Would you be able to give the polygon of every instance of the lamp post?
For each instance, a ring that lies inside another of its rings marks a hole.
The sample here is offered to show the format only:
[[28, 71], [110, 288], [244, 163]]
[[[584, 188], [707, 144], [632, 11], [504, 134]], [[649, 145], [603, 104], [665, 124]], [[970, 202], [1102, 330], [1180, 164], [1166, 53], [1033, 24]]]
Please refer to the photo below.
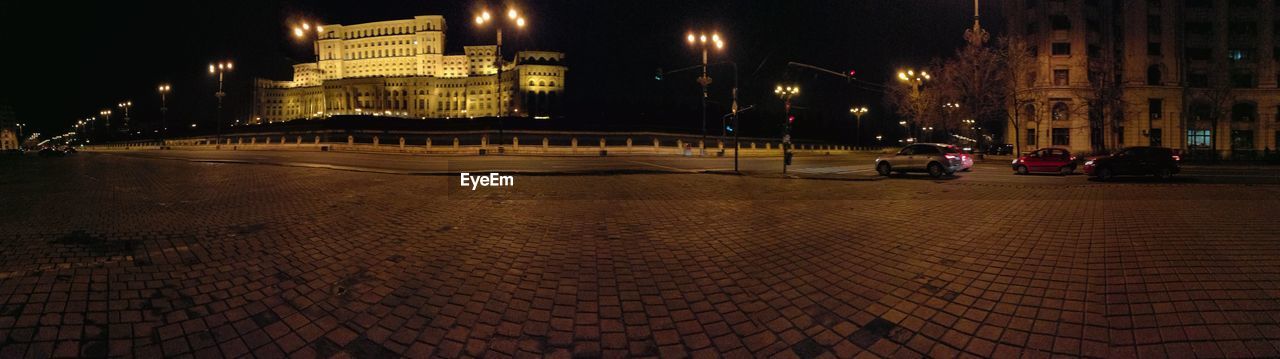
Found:
[[129, 110], [132, 106], [132, 102], [128, 100], [116, 104], [117, 106], [123, 110], [123, 116], [122, 120], [120, 124], [120, 131], [128, 134], [129, 128]]
[[109, 109], [104, 109], [99, 112], [99, 113], [105, 120], [104, 126], [109, 133], [110, 130], [110, 117], [112, 113], [113, 112]]
[[165, 142], [167, 138], [167, 125], [166, 121], [167, 105], [166, 96], [170, 91], [172, 87], [168, 84], [162, 84], [157, 87], [161, 98], [161, 105], [160, 109], [161, 115], [161, 149], [165, 149], [167, 147]]
[[312, 40], [313, 54], [317, 62], [317, 69], [318, 67], [319, 56], [318, 49], [318, 40], [323, 32], [323, 26], [318, 24], [313, 26], [309, 23], [304, 21], [293, 27], [293, 34], [296, 39], [302, 40], [307, 39]]
[[219, 63], [210, 64], [208, 69], [210, 74], [216, 74], [218, 79], [218, 87], [215, 96], [217, 99], [217, 111], [215, 116], [216, 140], [215, 149], [220, 149], [221, 143], [221, 120], [223, 103], [223, 99], [226, 95], [223, 89], [224, 74], [233, 70], [233, 63], [230, 61], [217, 62]]
[[[483, 26], [490, 23], [494, 23], [493, 27], [496, 32], [496, 49], [494, 63], [496, 70], [494, 85], [496, 89], [495, 93], [497, 97], [497, 115], [499, 123], [498, 144], [498, 149], [499, 153], [504, 153], [503, 139], [504, 135], [504, 118], [507, 114], [504, 111], [504, 102], [509, 101], [513, 96], [509, 96], [504, 99], [504, 93], [502, 90], [502, 77], [503, 64], [502, 45], [503, 41], [502, 32], [503, 25], [511, 24], [517, 29], [523, 29], [526, 24], [526, 19], [514, 8], [509, 8], [506, 14], [507, 20], [502, 24], [496, 24], [496, 19], [486, 10], [475, 17], [476, 26]], [[514, 80], [512, 88], [514, 89]]]
[[724, 46], [724, 42], [718, 34], [713, 33], [709, 38], [704, 32], [696, 36], [692, 33], [686, 34], [686, 40], [689, 45], [696, 46], [701, 49], [701, 59], [702, 75], [697, 79], [702, 88], [701, 106], [702, 112], [702, 145], [701, 154], [705, 156], [705, 143], [707, 133], [706, 128], [706, 105], [708, 97], [708, 88], [712, 81], [707, 72], [708, 64], [708, 49], [713, 46], [718, 50], [722, 50]]
[[[899, 81], [906, 83], [911, 87], [911, 95], [915, 114], [918, 116], [924, 111], [920, 100], [922, 88], [925, 82], [931, 80], [931, 76], [925, 71], [916, 72], [910, 69], [903, 71], [899, 71], [898, 76]], [[910, 134], [910, 130], [908, 127], [908, 131]]]
[[861, 116], [865, 115], [869, 110], [865, 107], [856, 107], [854, 108], [850, 108], [850, 112], [855, 118], [856, 127], [855, 140], [855, 145], [856, 147], [861, 145], [860, 128], [860, 120]]
[[777, 85], [775, 89], [775, 94], [783, 100], [784, 104], [784, 108], [785, 120], [783, 128], [783, 138], [782, 145], [784, 157], [783, 166], [783, 174], [785, 174], [787, 166], [790, 164], [791, 155], [790, 148], [790, 132], [792, 124], [794, 120], [790, 113], [791, 103], [792, 98], [799, 95], [800, 90], [799, 86], [793, 85]]

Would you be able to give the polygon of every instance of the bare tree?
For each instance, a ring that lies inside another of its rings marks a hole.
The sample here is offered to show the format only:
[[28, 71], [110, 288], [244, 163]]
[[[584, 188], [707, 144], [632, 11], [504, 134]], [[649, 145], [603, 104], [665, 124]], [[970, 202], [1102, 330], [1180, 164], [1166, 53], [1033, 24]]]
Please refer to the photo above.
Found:
[[[1208, 88], [1191, 88], [1187, 90], [1191, 101], [1186, 104], [1189, 116], [1185, 128], [1197, 128], [1201, 121], [1207, 121], [1210, 126], [1210, 140], [1209, 147], [1216, 157], [1218, 148], [1219, 126], [1223, 118], [1229, 117], [1236, 101], [1236, 94], [1229, 78], [1218, 78], [1217, 81], [1211, 81]], [[1227, 76], [1228, 72], [1225, 62], [1221, 62], [1215, 66], [1215, 73]], [[1198, 103], [1207, 105], [1207, 113], [1202, 114], [1208, 118], [1202, 118], [1193, 106]]]
[[[1004, 56], [1000, 47], [994, 48], [970, 43], [943, 64], [938, 83], [941, 97], [960, 104], [960, 108], [956, 111], [961, 117], [972, 118], [976, 123], [989, 128], [993, 124], [998, 124], [1006, 120], [1008, 108], [1006, 100], [1013, 89], [1009, 81], [1017, 76], [1006, 69]], [[950, 130], [965, 127], [957, 117], [952, 117], [940, 125]]]

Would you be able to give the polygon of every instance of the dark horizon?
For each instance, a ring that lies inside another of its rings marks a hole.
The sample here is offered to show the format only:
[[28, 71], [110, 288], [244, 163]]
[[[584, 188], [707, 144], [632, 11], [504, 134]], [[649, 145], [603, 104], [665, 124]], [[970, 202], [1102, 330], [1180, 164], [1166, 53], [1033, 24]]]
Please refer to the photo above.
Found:
[[[712, 55], [711, 61], [736, 61], [740, 69], [740, 105], [758, 105], [757, 112], [742, 114], [744, 134], [770, 134], [781, 119], [781, 105], [771, 89], [779, 81], [799, 82], [806, 89], [797, 100], [796, 137], [841, 139], [849, 105], [865, 105], [874, 111], [863, 119], [865, 126], [888, 122], [880, 94], [848, 85], [841, 79], [786, 67], [790, 60], [843, 71], [856, 70], [861, 81], [885, 83], [900, 66], [925, 67], [932, 59], [947, 56], [963, 44], [962, 33], [972, 22], [969, 2], [941, 3], [929, 0], [900, 1], [751, 3], [728, 1], [689, 3], [674, 1], [638, 2], [539, 2], [520, 5], [530, 17], [529, 33], [509, 39], [505, 54], [509, 58], [518, 50], [564, 51], [569, 69], [566, 90], [567, 120], [579, 123], [614, 124], [695, 131], [700, 127], [696, 75], [682, 72], [659, 82], [653, 78], [658, 67], [669, 70], [696, 64], [699, 56], [681, 40], [688, 30], [717, 30], [727, 39], [727, 52]], [[460, 53], [463, 45], [493, 44], [492, 32], [475, 28], [469, 20], [481, 2], [446, 4], [393, 2], [374, 7], [362, 2], [357, 9], [346, 2], [273, 0], [218, 3], [192, 1], [154, 4], [86, 3], [70, 8], [49, 2], [4, 4], [4, 31], [15, 35], [16, 55], [6, 58], [6, 68], [16, 69], [11, 81], [25, 86], [6, 86], [0, 96], [13, 106], [19, 121], [31, 124], [29, 132], [52, 133], [127, 98], [135, 104], [130, 112], [133, 124], [159, 122], [157, 84], [168, 81], [174, 87], [169, 99], [171, 129], [182, 122], [212, 123], [215, 82], [205, 70], [209, 62], [222, 59], [235, 60], [237, 70], [229, 75], [225, 123], [248, 117], [252, 78], [290, 79], [292, 64], [309, 61], [309, 47], [288, 35], [291, 24], [301, 19], [344, 24], [407, 18], [417, 15], [443, 15], [450, 26], [446, 33], [448, 53]], [[713, 69], [707, 132], [719, 134], [718, 114], [727, 112], [732, 76], [727, 67]], [[997, 35], [1003, 27], [996, 3], [983, 4], [984, 26]], [[54, 15], [70, 26], [26, 31], [34, 19]]]

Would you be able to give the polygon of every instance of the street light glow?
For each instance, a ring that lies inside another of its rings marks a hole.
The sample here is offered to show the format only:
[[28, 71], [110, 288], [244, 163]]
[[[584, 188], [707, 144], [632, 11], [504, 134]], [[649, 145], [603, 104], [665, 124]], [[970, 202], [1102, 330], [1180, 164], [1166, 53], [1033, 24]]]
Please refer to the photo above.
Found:
[[516, 19], [518, 16], [518, 14], [516, 10], [514, 9], [509, 9], [507, 13], [509, 19]]
[[523, 18], [518, 18], [516, 21], [517, 26], [520, 27], [524, 27], [525, 25], [525, 19]]
[[484, 22], [484, 18], [483, 20], [482, 16], [476, 16], [475, 21], [477, 25], [483, 24]]
[[491, 16], [489, 12], [488, 11], [484, 11], [481, 16], [483, 19], [483, 20], [487, 21], [491, 19]]
[[691, 33], [687, 35], [687, 42], [691, 44], [693, 44], [694, 43], [696, 39], [694, 35]]
[[704, 34], [702, 35], [700, 35], [700, 42], [705, 43], [707, 39], [706, 35]]
[[294, 30], [294, 35], [299, 38], [303, 37], [304, 33], [302, 28], [295, 27]]
[[302, 27], [301, 25], [302, 30], [310, 30], [310, 25], [307, 23], [302, 23]]

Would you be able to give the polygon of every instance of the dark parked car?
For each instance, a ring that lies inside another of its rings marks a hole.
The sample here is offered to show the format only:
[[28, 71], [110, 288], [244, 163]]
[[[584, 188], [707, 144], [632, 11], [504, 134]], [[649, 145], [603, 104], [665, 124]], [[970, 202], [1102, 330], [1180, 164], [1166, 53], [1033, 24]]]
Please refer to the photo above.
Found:
[[987, 148], [986, 154], [991, 155], [1008, 155], [1013, 153], [1014, 147], [1012, 144], [994, 144]]
[[1084, 169], [1085, 173], [1100, 180], [1107, 180], [1119, 175], [1154, 175], [1162, 179], [1169, 179], [1180, 170], [1180, 158], [1172, 149], [1160, 147], [1130, 147], [1110, 155], [1093, 158], [1085, 162]]
[[1065, 175], [1073, 173], [1077, 166], [1076, 161], [1076, 157], [1067, 150], [1059, 148], [1043, 148], [1024, 155], [1019, 157], [1012, 162], [1012, 168], [1017, 174], [1040, 173], [1059, 173]]

